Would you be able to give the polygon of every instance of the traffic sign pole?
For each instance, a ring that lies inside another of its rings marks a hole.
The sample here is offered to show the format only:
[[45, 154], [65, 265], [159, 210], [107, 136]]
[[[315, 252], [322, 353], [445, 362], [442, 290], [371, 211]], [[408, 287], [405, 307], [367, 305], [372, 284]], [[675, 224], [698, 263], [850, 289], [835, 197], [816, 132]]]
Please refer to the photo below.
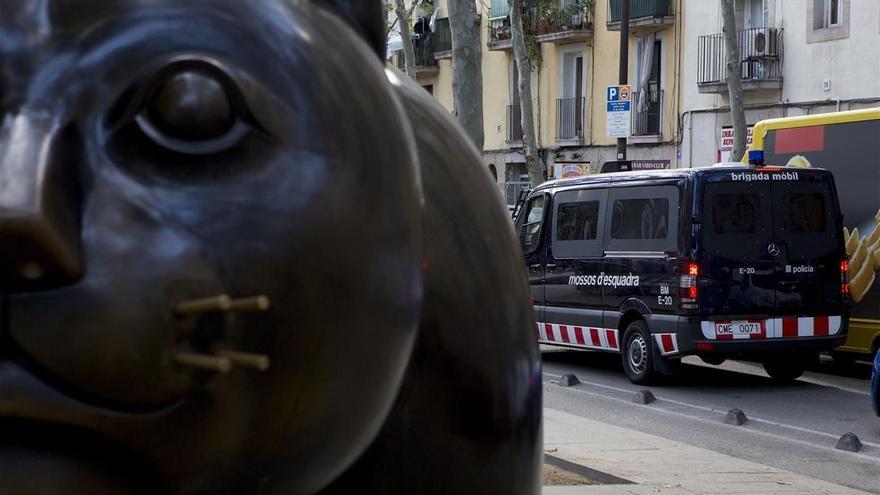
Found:
[[[619, 85], [623, 86], [628, 85], [628, 47], [629, 25], [629, 0], [622, 0], [621, 5], [622, 9], [621, 14], [620, 51], [619, 80]], [[627, 138], [617, 138], [617, 160], [620, 161], [626, 160], [626, 151]]]

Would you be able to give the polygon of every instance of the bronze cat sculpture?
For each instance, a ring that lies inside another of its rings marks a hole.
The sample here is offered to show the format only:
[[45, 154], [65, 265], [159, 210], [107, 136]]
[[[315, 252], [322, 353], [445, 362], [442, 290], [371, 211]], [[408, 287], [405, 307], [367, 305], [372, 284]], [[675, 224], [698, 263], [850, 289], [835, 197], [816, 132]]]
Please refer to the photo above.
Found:
[[392, 494], [535, 494], [540, 490], [540, 366], [526, 281], [505, 209], [475, 149], [446, 113], [417, 87], [383, 67], [384, 29], [381, 1], [351, 0], [0, 0], [0, 493], [71, 494], [137, 493]]

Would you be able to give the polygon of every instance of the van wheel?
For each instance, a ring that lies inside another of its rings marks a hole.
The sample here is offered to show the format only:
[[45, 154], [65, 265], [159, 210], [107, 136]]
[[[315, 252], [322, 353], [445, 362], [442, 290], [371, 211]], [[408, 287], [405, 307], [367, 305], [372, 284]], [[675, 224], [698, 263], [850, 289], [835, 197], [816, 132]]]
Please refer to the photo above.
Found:
[[650, 383], [655, 378], [653, 349], [649, 331], [645, 321], [637, 320], [628, 325], [624, 334], [623, 345], [621, 349], [622, 360], [624, 371], [631, 382], [643, 385]]
[[791, 382], [802, 375], [806, 369], [805, 362], [790, 358], [779, 358], [771, 361], [765, 361], [762, 363], [765, 370], [769, 376], [779, 383], [787, 383]]

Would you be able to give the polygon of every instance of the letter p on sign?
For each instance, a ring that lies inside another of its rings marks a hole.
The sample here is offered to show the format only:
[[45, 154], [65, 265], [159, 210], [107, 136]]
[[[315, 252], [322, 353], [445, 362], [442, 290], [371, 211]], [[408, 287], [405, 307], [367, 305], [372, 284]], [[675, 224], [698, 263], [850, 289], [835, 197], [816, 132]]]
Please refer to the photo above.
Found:
[[613, 101], [617, 101], [619, 96], [618, 92], [618, 88], [614, 86], [612, 86], [607, 88], [607, 101], [611, 102]]

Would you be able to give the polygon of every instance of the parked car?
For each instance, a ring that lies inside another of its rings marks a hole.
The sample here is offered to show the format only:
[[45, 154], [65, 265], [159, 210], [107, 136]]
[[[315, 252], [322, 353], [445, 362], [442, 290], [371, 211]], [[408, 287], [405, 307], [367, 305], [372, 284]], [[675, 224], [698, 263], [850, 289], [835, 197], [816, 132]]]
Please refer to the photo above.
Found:
[[625, 373], [633, 383], [648, 383], [656, 373], [670, 373], [681, 356], [695, 354], [716, 365], [732, 356], [761, 361], [768, 374], [781, 382], [796, 379], [819, 354], [843, 343], [846, 337], [849, 282], [839, 203], [832, 174], [824, 170], [775, 167], [718, 166], [702, 168], [603, 174], [546, 183], [532, 191], [515, 223], [529, 275], [537, 324], [536, 333], [540, 343], [621, 353]]

